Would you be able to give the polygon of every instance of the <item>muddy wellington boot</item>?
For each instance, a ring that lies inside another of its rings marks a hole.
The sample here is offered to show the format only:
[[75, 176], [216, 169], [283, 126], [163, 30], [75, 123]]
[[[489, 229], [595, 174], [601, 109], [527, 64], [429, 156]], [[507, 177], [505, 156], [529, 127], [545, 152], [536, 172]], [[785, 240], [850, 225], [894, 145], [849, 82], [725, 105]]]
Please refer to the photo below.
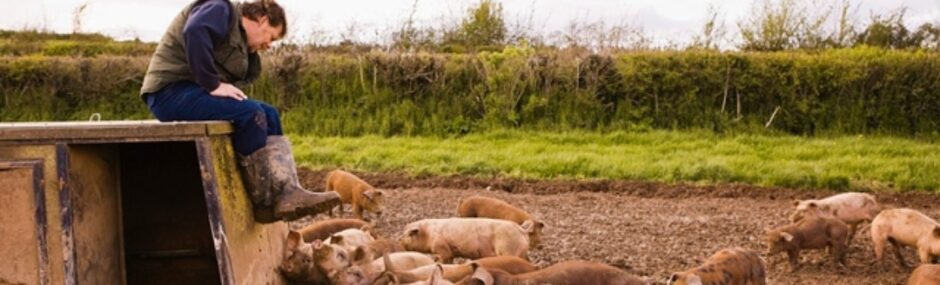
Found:
[[266, 146], [247, 156], [243, 156], [241, 161], [246, 187], [252, 199], [254, 206], [255, 219], [260, 222], [273, 222], [279, 220], [284, 220], [288, 221], [328, 211], [341, 203], [340, 198], [336, 192], [310, 192], [303, 188], [299, 183], [294, 160], [292, 154], [289, 141], [283, 136], [268, 136]]

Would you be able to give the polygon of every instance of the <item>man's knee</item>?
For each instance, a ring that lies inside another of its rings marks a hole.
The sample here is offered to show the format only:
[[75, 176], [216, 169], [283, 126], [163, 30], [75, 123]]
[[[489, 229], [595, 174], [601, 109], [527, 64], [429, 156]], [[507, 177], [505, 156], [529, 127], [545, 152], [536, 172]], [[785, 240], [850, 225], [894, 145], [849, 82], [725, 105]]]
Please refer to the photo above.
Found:
[[266, 115], [270, 118], [279, 118], [279, 114], [278, 110], [274, 107], [265, 103], [258, 103], [258, 104], [263, 110]]

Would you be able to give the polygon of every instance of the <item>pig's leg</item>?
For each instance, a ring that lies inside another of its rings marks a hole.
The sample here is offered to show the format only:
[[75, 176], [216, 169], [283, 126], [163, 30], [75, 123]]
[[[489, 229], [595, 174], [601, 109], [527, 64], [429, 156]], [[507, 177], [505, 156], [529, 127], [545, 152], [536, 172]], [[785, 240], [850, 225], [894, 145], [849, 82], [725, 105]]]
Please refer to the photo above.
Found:
[[894, 252], [899, 263], [902, 268], [909, 268], [909, 267], [905, 261], [901, 252], [901, 246], [894, 240], [893, 239], [889, 239], [889, 241], [892, 245]]
[[788, 258], [790, 266], [790, 271], [792, 272], [796, 272], [799, 267], [799, 249], [792, 249], [787, 251]]
[[437, 243], [431, 249], [432, 253], [438, 256], [436, 261], [445, 264], [449, 264], [453, 262], [454, 255], [449, 246], [445, 244]]
[[845, 254], [846, 248], [844, 244], [837, 240], [831, 247], [831, 255], [834, 264], [838, 267], [846, 267]]
[[920, 247], [919, 249], [918, 247], [918, 256], [920, 260], [921, 264], [930, 264], [933, 262], [934, 258], [932, 258], [928, 249], [928, 248], [924, 247]]
[[352, 205], [354, 214], [358, 219], [363, 220], [363, 210], [360, 205], [354, 204]]
[[845, 242], [846, 245], [851, 244], [854, 238], [856, 231], [858, 227], [859, 223], [851, 223], [853, 224], [848, 224], [848, 236]]
[[878, 261], [884, 264], [884, 253], [886, 245], [885, 242], [886, 240], [882, 237], [878, 236], [873, 232], [872, 236], [872, 240], [874, 252], [877, 261]]

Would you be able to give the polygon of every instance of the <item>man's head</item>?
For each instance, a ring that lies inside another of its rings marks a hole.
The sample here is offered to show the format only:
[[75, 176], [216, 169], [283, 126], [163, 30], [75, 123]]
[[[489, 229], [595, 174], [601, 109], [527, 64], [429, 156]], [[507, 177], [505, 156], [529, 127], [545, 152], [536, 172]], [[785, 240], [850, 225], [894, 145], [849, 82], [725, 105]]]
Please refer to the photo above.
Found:
[[273, 42], [281, 39], [286, 35], [287, 25], [285, 13], [282, 7], [272, 0], [258, 0], [243, 4], [241, 11], [242, 23], [246, 33], [248, 46], [251, 52], [256, 52], [263, 51], [269, 48]]

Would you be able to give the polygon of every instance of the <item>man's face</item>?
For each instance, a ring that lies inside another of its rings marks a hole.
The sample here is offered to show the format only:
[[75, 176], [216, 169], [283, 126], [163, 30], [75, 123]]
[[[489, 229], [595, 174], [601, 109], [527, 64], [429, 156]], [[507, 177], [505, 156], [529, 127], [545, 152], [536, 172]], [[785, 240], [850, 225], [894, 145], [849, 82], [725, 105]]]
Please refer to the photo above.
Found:
[[256, 21], [244, 16], [242, 21], [247, 37], [248, 46], [251, 52], [257, 52], [267, 50], [275, 41], [279, 40], [283, 33], [283, 26], [273, 27], [269, 24], [268, 18], [265, 16], [261, 16]]

